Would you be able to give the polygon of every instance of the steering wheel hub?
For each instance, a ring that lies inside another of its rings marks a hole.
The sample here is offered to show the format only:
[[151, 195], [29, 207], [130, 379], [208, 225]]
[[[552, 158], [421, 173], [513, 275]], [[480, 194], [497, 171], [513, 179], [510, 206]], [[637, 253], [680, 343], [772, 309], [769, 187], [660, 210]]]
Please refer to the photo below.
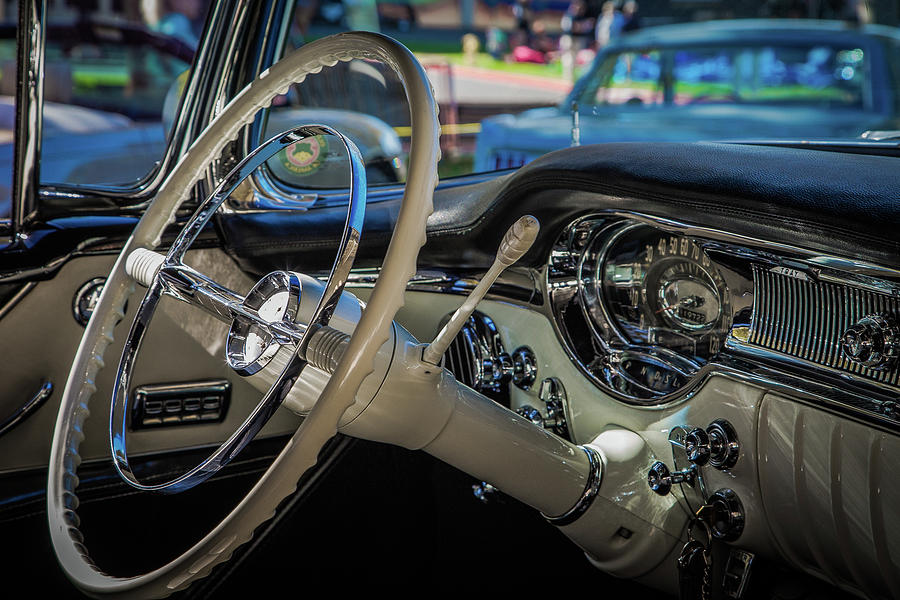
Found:
[[[228, 333], [225, 350], [227, 363], [240, 375], [247, 376], [256, 374], [268, 364], [283, 345], [292, 343], [293, 339], [279, 336], [270, 329], [261, 327], [254, 321], [238, 315], [233, 321]], [[242, 303], [245, 309], [255, 312], [260, 318], [269, 323], [281, 323], [289, 328], [296, 323], [302, 288], [300, 279], [297, 274], [285, 271], [275, 271], [262, 278], [252, 289]]]

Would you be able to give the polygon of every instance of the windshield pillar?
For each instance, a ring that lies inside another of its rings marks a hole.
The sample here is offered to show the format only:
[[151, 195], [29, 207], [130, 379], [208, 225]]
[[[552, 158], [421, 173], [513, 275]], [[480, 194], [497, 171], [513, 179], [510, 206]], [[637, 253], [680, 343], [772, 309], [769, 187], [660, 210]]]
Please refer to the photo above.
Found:
[[40, 161], [43, 95], [46, 0], [20, 0], [18, 8], [16, 113], [14, 147], [14, 166], [12, 202], [13, 234], [21, 231], [21, 227], [36, 216], [36, 200], [40, 184]]

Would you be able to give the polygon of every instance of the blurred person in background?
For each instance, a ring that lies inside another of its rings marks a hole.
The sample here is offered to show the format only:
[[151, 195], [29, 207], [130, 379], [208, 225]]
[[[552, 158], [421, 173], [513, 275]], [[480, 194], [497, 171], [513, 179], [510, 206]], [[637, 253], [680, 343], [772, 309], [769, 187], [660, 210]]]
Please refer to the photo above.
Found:
[[615, 2], [611, 1], [606, 1], [602, 6], [600, 17], [597, 22], [595, 38], [597, 43], [597, 50], [601, 49], [607, 45], [613, 40], [619, 36], [624, 25], [625, 19], [621, 12], [618, 9]]
[[516, 25], [516, 32], [524, 35], [526, 40], [525, 43], [529, 43], [532, 35], [533, 13], [530, 0], [515, 0], [513, 7], [513, 14]]
[[634, 31], [640, 28], [640, 17], [638, 13], [639, 6], [635, 0], [629, 0], [624, 3], [622, 10], [623, 21], [622, 30], [623, 33]]
[[152, 29], [160, 33], [174, 37], [196, 48], [202, 31], [205, 5], [204, 0], [145, 0], [142, 4], [142, 10], [146, 23]]
[[560, 23], [562, 33], [559, 43], [559, 49], [563, 71], [563, 79], [574, 81], [575, 75], [574, 68], [578, 53], [585, 49], [593, 43], [595, 19], [588, 14], [588, 7], [585, 0], [572, 0], [562, 18]]

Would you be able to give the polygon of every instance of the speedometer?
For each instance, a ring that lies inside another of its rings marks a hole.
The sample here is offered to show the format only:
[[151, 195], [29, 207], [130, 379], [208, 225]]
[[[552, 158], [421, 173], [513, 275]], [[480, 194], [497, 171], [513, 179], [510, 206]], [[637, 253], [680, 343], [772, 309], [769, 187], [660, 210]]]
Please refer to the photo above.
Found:
[[610, 326], [626, 346], [646, 346], [671, 351], [694, 362], [702, 362], [718, 352], [727, 330], [729, 294], [724, 280], [700, 244], [690, 237], [672, 234], [650, 227], [639, 225], [625, 228], [607, 239], [595, 265], [594, 282], [597, 300], [603, 305]]

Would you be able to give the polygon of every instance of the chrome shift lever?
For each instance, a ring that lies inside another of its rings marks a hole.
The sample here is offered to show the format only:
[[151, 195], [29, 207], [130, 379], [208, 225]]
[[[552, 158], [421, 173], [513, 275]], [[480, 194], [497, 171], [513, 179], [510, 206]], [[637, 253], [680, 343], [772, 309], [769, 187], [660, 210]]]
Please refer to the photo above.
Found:
[[435, 365], [439, 364], [447, 348], [503, 270], [514, 263], [526, 253], [535, 240], [540, 228], [538, 220], [530, 215], [524, 215], [511, 226], [502, 239], [494, 262], [484, 277], [431, 343], [423, 352], [423, 361]]

